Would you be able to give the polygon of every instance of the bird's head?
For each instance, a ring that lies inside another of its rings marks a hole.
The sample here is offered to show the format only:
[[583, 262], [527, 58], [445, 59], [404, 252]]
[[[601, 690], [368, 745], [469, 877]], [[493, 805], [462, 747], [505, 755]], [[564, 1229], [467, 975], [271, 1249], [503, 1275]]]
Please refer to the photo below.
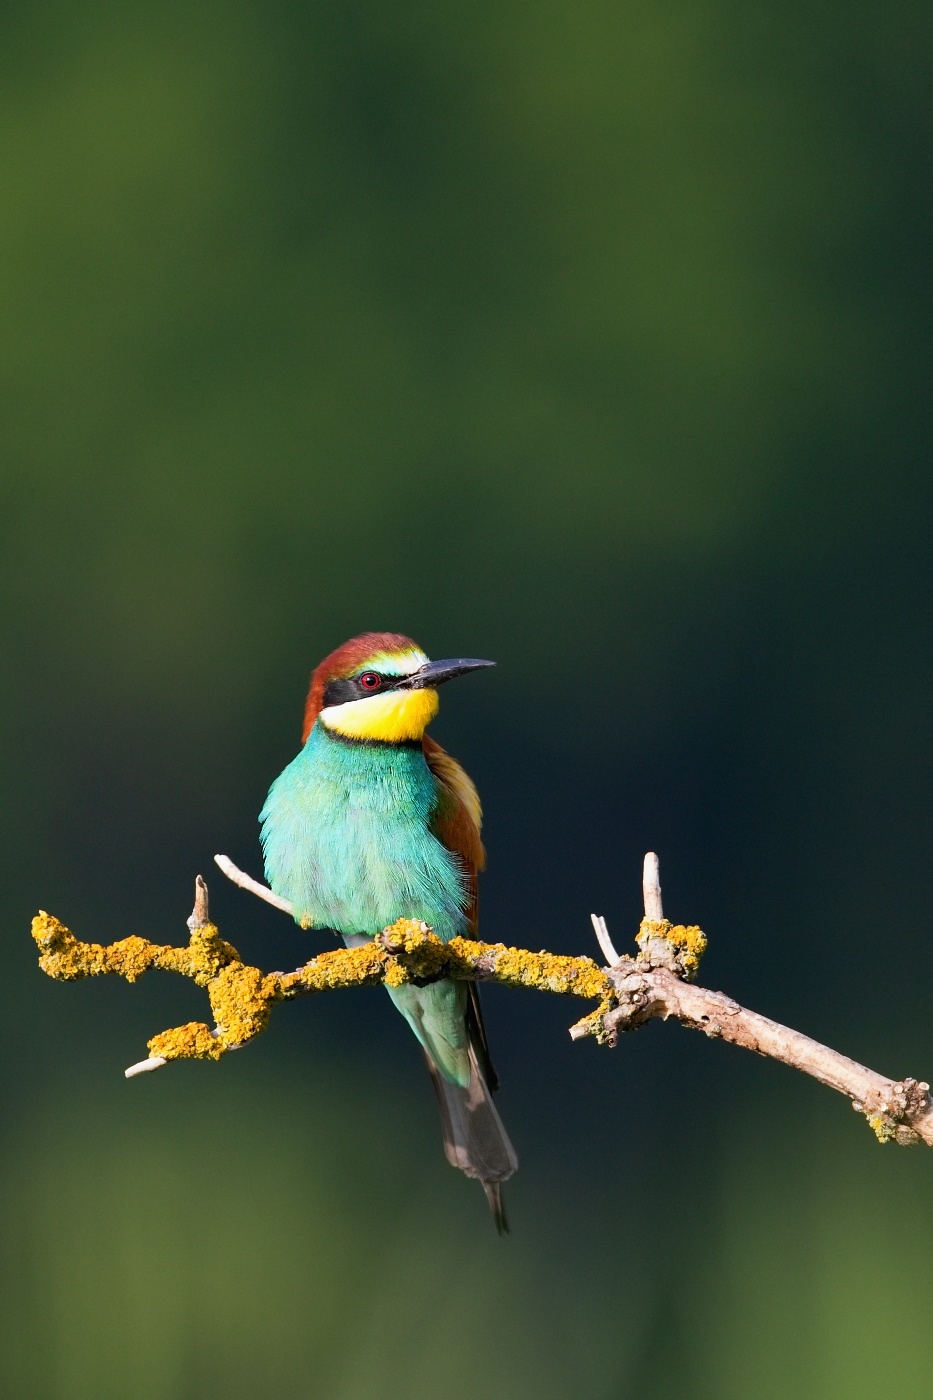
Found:
[[316, 721], [347, 738], [393, 742], [419, 741], [438, 710], [437, 686], [445, 681], [477, 669], [493, 666], [493, 662], [464, 657], [432, 662], [413, 640], [402, 635], [376, 632], [354, 637], [326, 657], [313, 673], [305, 710], [303, 737], [304, 743]]

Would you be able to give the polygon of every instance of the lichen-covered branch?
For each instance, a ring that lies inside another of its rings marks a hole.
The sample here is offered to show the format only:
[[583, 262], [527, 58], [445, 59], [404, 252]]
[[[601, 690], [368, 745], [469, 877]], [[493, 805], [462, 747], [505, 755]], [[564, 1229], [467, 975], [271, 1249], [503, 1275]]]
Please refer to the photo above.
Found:
[[383, 983], [393, 986], [442, 977], [487, 980], [597, 1000], [602, 1014], [615, 1005], [610, 978], [591, 959], [540, 953], [457, 938], [445, 944], [423, 923], [402, 919], [365, 946], [326, 951], [291, 973], [266, 973], [243, 962], [238, 953], [206, 918], [206, 887], [199, 878], [198, 903], [190, 921], [190, 939], [186, 948], [158, 945], [134, 936], [106, 946], [79, 941], [66, 926], [43, 910], [33, 921], [32, 934], [40, 950], [39, 965], [49, 976], [65, 982], [112, 972], [133, 982], [151, 968], [185, 975], [207, 990], [215, 1025], [191, 1023], [155, 1035], [148, 1045], [152, 1059], [216, 1058], [248, 1042], [265, 1029], [275, 1003], [322, 991]]
[[[882, 1142], [933, 1144], [933, 1107], [928, 1084], [911, 1079], [892, 1081], [808, 1037], [742, 1007], [723, 994], [692, 985], [707, 937], [695, 926], [673, 925], [663, 917], [656, 855], [648, 854], [645, 865], [645, 916], [636, 937], [638, 955], [617, 957], [610, 968], [601, 968], [588, 957], [569, 957], [458, 938], [443, 944], [424, 923], [402, 919], [364, 946], [326, 951], [291, 973], [266, 973], [245, 963], [208, 918], [207, 887], [199, 876], [187, 946], [157, 945], [134, 935], [106, 946], [83, 942], [53, 916], [40, 911], [31, 930], [40, 951], [40, 968], [63, 982], [112, 972], [133, 982], [151, 968], [186, 976], [207, 991], [215, 1025], [193, 1022], [163, 1032], [149, 1040], [150, 1058], [128, 1069], [128, 1076], [183, 1058], [215, 1059], [244, 1045], [266, 1029], [275, 1003], [326, 990], [384, 983], [392, 987], [444, 977], [485, 981], [578, 997], [598, 1003], [570, 1032], [575, 1040], [592, 1035], [600, 1044], [615, 1045], [620, 1033], [633, 1030], [653, 1018], [675, 1018], [684, 1025], [791, 1065], [849, 1097]], [[615, 953], [603, 920], [593, 917], [602, 948]], [[244, 876], [236, 882], [249, 889], [257, 883]]]

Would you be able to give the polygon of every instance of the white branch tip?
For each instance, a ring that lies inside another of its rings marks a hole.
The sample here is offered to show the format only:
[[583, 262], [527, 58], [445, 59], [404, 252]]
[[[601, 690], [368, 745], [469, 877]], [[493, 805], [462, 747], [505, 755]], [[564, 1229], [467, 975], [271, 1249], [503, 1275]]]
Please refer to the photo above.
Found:
[[645, 918], [652, 921], [661, 922], [664, 917], [659, 872], [659, 860], [657, 854], [649, 851], [644, 857], [643, 878], [643, 893]]
[[620, 961], [620, 956], [615, 949], [610, 938], [605, 918], [599, 915], [591, 914], [591, 920], [595, 935], [608, 966], [613, 966]]
[[160, 1068], [168, 1062], [165, 1058], [156, 1056], [136, 1063], [127, 1068], [124, 1072], [125, 1078], [128, 1079]]
[[216, 854], [214, 858], [215, 863], [231, 882], [255, 895], [288, 915], [293, 916], [293, 907], [291, 902], [276, 895], [269, 888], [239, 869], [230, 858], [222, 854]]

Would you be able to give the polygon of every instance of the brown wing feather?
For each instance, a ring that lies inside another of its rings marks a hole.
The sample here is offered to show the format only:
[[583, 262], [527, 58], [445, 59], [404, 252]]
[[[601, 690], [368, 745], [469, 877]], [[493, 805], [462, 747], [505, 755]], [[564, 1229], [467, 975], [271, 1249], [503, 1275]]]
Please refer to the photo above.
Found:
[[429, 736], [425, 735], [423, 741], [425, 759], [441, 790], [441, 801], [434, 819], [435, 832], [446, 847], [458, 854], [473, 871], [482, 870], [485, 865], [485, 853], [480, 834], [482, 810], [476, 787], [460, 764]]
[[[426, 761], [440, 789], [441, 799], [433, 823], [435, 834], [445, 847], [460, 857], [468, 879], [469, 900], [467, 914], [471, 932], [475, 937], [478, 926], [478, 902], [477, 873], [485, 867], [486, 856], [480, 833], [482, 818], [482, 808], [476, 787], [461, 765], [430, 737], [425, 734], [423, 742]], [[472, 982], [468, 984], [467, 1025], [470, 1042], [490, 1090], [499, 1088], [498, 1077], [491, 1060], [479, 996], [478, 988]]]
[[477, 872], [485, 867], [485, 851], [480, 834], [482, 810], [475, 785], [457, 761], [432, 739], [425, 735], [423, 742], [425, 758], [439, 788], [440, 800], [432, 822], [435, 835], [446, 848], [460, 857], [468, 882], [470, 898], [467, 911], [471, 932], [475, 935], [477, 927]]

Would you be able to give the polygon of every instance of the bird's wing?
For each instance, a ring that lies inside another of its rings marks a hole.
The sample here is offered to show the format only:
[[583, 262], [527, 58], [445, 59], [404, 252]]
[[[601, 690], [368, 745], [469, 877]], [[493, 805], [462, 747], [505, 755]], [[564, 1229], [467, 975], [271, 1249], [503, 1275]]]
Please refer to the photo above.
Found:
[[[439, 788], [440, 800], [432, 822], [434, 833], [445, 847], [459, 856], [467, 876], [469, 898], [467, 916], [471, 933], [476, 936], [478, 924], [478, 904], [477, 873], [485, 867], [486, 857], [481, 837], [482, 808], [476, 787], [461, 765], [426, 734], [423, 741], [425, 758]], [[469, 1039], [490, 1090], [498, 1089], [498, 1077], [491, 1061], [478, 990], [475, 983], [469, 981], [466, 1017]]]
[[476, 875], [485, 865], [485, 853], [480, 834], [482, 811], [476, 787], [459, 763], [426, 734], [423, 740], [425, 760], [438, 786], [439, 802], [432, 820], [432, 828], [441, 844], [459, 857], [469, 882], [470, 902], [467, 912], [471, 931], [475, 933], [477, 925], [476, 896]]

